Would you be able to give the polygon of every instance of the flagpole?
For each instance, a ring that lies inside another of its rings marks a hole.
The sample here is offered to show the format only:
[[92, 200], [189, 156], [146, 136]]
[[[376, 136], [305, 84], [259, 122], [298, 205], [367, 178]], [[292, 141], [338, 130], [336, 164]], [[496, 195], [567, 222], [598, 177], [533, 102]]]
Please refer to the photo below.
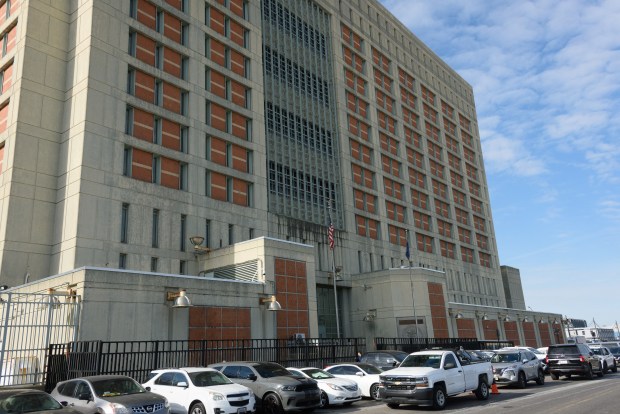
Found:
[[340, 339], [339, 309], [338, 311], [338, 299], [336, 277], [335, 255], [334, 246], [334, 232], [333, 223], [331, 215], [331, 203], [330, 201], [328, 210], [329, 212], [330, 226], [328, 236], [329, 247], [332, 253], [332, 277], [334, 296], [335, 312], [336, 324], [337, 338]]
[[412, 303], [413, 313], [415, 325], [415, 337], [417, 338], [419, 337], [418, 332], [418, 322], [416, 314], [414, 295], [414, 290], [412, 272], [412, 262], [410, 259], [409, 231], [406, 228], [406, 257], [408, 261], [409, 272], [411, 292], [412, 298]]

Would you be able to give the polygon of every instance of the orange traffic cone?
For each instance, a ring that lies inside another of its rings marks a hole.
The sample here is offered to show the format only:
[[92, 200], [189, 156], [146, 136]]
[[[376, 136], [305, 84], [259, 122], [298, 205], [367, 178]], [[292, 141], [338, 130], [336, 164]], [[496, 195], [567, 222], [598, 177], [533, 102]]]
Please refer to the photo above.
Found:
[[499, 394], [499, 391], [497, 386], [495, 382], [493, 382], [492, 385], [491, 390], [491, 394]]

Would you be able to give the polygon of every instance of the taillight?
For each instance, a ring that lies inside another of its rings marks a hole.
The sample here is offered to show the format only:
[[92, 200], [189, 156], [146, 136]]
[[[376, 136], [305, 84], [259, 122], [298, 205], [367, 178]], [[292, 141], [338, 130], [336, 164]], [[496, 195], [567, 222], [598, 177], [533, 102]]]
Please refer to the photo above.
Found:
[[583, 355], [580, 355], [580, 362], [586, 362], [586, 360]]
[[548, 364], [549, 364], [549, 358], [547, 355], [545, 358], [545, 363]]

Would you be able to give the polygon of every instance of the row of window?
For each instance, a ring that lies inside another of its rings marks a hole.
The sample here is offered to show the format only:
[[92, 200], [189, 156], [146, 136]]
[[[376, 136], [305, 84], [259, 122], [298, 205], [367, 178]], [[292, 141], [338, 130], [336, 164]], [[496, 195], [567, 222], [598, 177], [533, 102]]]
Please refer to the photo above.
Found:
[[271, 75], [276, 79], [302, 92], [313, 99], [327, 106], [330, 104], [328, 83], [314, 73], [304, 69], [283, 55], [276, 52], [268, 47], [264, 47], [264, 67], [265, 73]]
[[335, 183], [331, 181], [316, 176], [273, 161], [269, 161], [268, 182], [270, 193], [282, 196], [296, 200], [300, 200], [316, 206], [327, 206], [331, 201], [336, 200]]
[[126, 108], [125, 133], [128, 135], [176, 150], [184, 153], [188, 153], [188, 148], [189, 130], [187, 126], [180, 125], [174, 122], [139, 109], [129, 106]]
[[184, 80], [188, 79], [189, 58], [170, 48], [140, 33], [130, 30], [128, 44], [128, 54], [133, 57], [158, 69]]
[[182, 90], [171, 84], [133, 68], [129, 66], [127, 80], [127, 93], [128, 93], [148, 102], [177, 113], [184, 116], [188, 116], [189, 100], [189, 92]]
[[188, 47], [189, 31], [189, 25], [163, 9], [145, 0], [130, 0], [130, 7], [129, 14], [131, 18], [135, 19], [141, 23], [176, 42]]

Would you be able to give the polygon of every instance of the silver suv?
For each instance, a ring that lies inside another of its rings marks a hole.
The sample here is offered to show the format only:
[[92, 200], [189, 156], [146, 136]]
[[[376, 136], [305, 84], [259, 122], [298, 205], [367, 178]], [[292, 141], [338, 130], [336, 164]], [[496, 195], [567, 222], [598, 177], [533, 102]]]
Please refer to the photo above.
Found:
[[504, 350], [498, 350], [495, 355], [491, 358], [491, 363], [493, 367], [494, 379], [497, 384], [516, 385], [520, 388], [525, 388], [529, 380], [533, 380], [539, 385], [543, 385], [545, 380], [544, 370], [540, 361], [534, 353], [528, 350], [520, 349], [506, 349]]
[[321, 406], [320, 391], [316, 381], [304, 378], [297, 378], [279, 364], [270, 362], [224, 362], [210, 365], [208, 366], [219, 370], [232, 381], [250, 388], [256, 396], [257, 407], [262, 409], [264, 414], [279, 414], [283, 411], [287, 412], [302, 411], [310, 411]]

